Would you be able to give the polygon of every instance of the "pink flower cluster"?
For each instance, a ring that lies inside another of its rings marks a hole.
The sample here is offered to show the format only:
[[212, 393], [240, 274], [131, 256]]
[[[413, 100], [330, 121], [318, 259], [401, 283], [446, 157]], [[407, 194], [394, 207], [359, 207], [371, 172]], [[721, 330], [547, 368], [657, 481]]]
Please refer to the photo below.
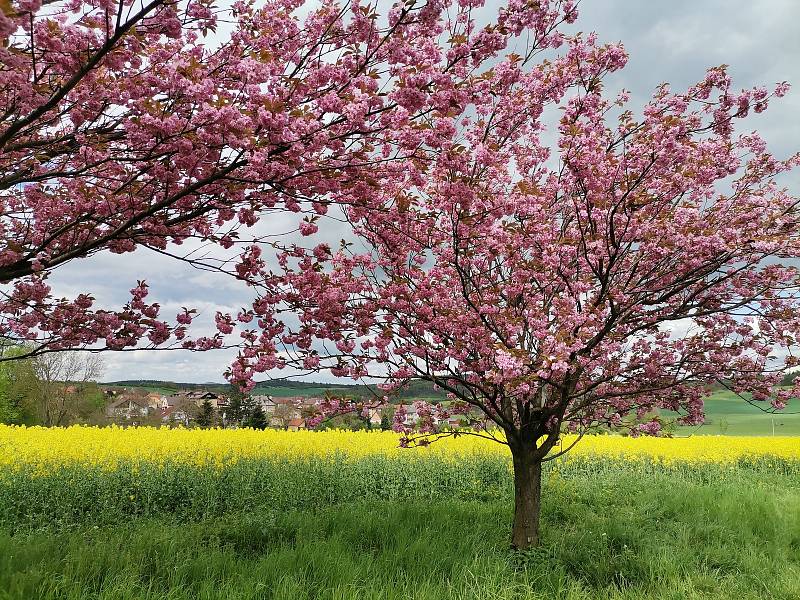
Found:
[[[475, 28], [464, 13], [448, 26], [458, 31], [439, 62], [418, 66], [395, 97], [404, 110], [387, 115], [393, 138], [382, 143], [382, 157], [413, 150], [413, 159], [374, 165], [367, 179], [337, 193], [358, 236], [359, 255], [348, 246], [320, 253], [296, 246], [280, 254], [281, 271], [259, 274], [270, 300], [255, 311], [261, 317], [287, 309], [299, 315], [299, 326], [286, 327], [287, 353], [300, 363], [312, 352], [314, 368], [357, 379], [376, 365], [389, 373], [384, 390], [390, 392], [412, 377], [427, 380], [446, 390], [452, 399], [480, 414], [478, 433], [500, 428], [512, 446], [532, 447], [541, 457], [553, 447], [563, 429], [582, 431], [599, 426], [626, 427], [634, 434], [660, 435], [664, 424], [653, 416], [664, 410], [677, 412], [681, 423], [696, 424], [703, 421], [703, 398], [719, 383], [775, 409], [800, 396], [800, 386], [784, 391], [777, 387], [800, 338], [800, 274], [795, 266], [800, 255], [800, 201], [776, 184], [776, 178], [800, 163], [797, 156], [782, 160], [771, 155], [758, 134], [737, 135], [735, 124], [786, 92], [786, 85], [735, 92], [725, 68], [712, 68], [699, 83], [678, 94], [661, 85], [638, 118], [624, 108], [625, 95], [609, 100], [603, 94], [602, 78], [624, 67], [627, 55], [619, 44], [601, 45], [595, 36], [559, 34], [559, 23], [575, 18], [571, 3], [511, 3], [500, 12], [507, 32]], [[395, 415], [395, 430], [434, 436], [448, 426], [447, 406], [417, 406], [414, 426], [401, 408]], [[560, 54], [540, 63], [504, 50], [516, 34], [524, 32], [533, 48], [561, 48]], [[546, 107], [559, 107], [556, 148], [543, 145]], [[427, 89], [436, 89], [428, 127], [409, 116], [423, 106]], [[466, 64], [492, 56], [492, 69], [467, 70]], [[239, 360], [243, 373], [253, 360], [243, 353]], [[317, 340], [333, 342], [326, 354]], [[256, 342], [249, 350], [257, 357], [262, 351]], [[558, 152], [557, 170], [549, 157]]]

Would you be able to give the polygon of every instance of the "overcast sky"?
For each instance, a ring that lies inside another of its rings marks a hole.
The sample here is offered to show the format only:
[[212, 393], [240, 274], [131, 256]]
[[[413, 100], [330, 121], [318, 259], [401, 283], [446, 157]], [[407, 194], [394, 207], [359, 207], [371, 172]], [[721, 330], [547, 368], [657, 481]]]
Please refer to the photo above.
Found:
[[[580, 5], [581, 15], [575, 27], [583, 31], [596, 31], [601, 41], [622, 41], [630, 56], [628, 67], [608, 80], [608, 92], [623, 88], [631, 91], [631, 108], [638, 109], [660, 82], [670, 82], [676, 91], [701, 79], [707, 67], [728, 63], [737, 89], [760, 84], [770, 86], [785, 79], [796, 86], [786, 97], [773, 103], [767, 112], [748, 118], [748, 128], [757, 129], [764, 136], [773, 152], [782, 157], [800, 149], [800, 65], [800, 36], [796, 30], [800, 19], [800, 0], [675, 0], [655, 2], [636, 0], [583, 0]], [[129, 298], [128, 290], [140, 279], [146, 279], [151, 288], [151, 299], [160, 302], [166, 318], [176, 314], [182, 306], [198, 308], [207, 319], [217, 310], [234, 311], [248, 303], [248, 290], [232, 279], [194, 270], [182, 264], [146, 251], [126, 255], [99, 255], [90, 259], [74, 262], [56, 271], [50, 279], [56, 293], [72, 296], [81, 291], [92, 291], [101, 307], [118, 306]], [[231, 359], [231, 353], [223, 351], [202, 353], [139, 351], [104, 355], [106, 366], [103, 381], [130, 379], [156, 379], [191, 382], [223, 381], [222, 374]], [[270, 224], [277, 233], [291, 226], [285, 220]], [[792, 176], [789, 185], [800, 194], [800, 177]], [[211, 324], [206, 320], [202, 327], [209, 332]], [[314, 380], [333, 380], [318, 374]]]

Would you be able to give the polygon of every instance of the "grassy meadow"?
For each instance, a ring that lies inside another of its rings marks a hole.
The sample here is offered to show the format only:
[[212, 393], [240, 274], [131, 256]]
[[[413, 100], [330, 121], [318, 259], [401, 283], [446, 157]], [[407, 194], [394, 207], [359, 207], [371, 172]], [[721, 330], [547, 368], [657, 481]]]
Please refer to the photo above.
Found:
[[717, 391], [705, 400], [706, 423], [698, 427], [680, 427], [675, 431], [679, 435], [721, 435], [744, 436], [769, 436], [773, 435], [780, 436], [800, 436], [800, 404], [796, 401], [790, 403], [785, 410], [771, 414], [744, 401], [733, 393], [728, 391]]
[[550, 463], [543, 477], [543, 547], [523, 555], [508, 550], [513, 496], [508, 457], [500, 445], [469, 437], [446, 440], [429, 449], [399, 450], [393, 433], [98, 429], [83, 427], [60, 429], [0, 427], [0, 600], [7, 599], [377, 599], [469, 599], [800, 598], [800, 443], [794, 438], [746, 438], [702, 436], [679, 440], [601, 436], [582, 440], [570, 456]]

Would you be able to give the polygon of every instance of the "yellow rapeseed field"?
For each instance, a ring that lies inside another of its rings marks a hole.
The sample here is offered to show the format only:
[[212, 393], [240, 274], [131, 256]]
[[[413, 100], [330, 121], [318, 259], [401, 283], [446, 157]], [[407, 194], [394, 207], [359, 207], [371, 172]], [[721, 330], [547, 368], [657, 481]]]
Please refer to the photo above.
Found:
[[[401, 449], [398, 444], [399, 436], [393, 432], [306, 431], [292, 432], [280, 431], [133, 428], [75, 426], [64, 428], [22, 427], [0, 425], [0, 470], [15, 470], [25, 468], [46, 471], [61, 465], [78, 463], [112, 469], [120, 462], [183, 463], [221, 467], [246, 458], [308, 458], [338, 455], [353, 459], [370, 455], [390, 455], [460, 457], [474, 453], [504, 456], [508, 454], [507, 447], [492, 441], [470, 436], [449, 437], [438, 441], [427, 448]], [[665, 463], [731, 463], [744, 458], [775, 458], [800, 462], [800, 438], [774, 437], [695, 436], [686, 438], [634, 438], [611, 435], [585, 436], [566, 457], [598, 457], [621, 460], [647, 459]], [[575, 440], [567, 435], [562, 442], [566, 446]]]

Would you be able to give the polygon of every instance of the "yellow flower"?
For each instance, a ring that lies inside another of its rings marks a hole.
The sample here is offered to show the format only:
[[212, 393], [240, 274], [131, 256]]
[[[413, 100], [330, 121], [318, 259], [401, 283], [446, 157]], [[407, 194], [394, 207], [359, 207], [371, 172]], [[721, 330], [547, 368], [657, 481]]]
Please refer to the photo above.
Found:
[[[248, 459], [305, 458], [338, 456], [355, 459], [375, 455], [433, 456], [458, 459], [472, 454], [508, 456], [508, 448], [495, 442], [470, 436], [443, 439], [426, 448], [400, 449], [398, 435], [392, 432], [308, 431], [291, 432], [272, 430], [169, 429], [72, 426], [65, 428], [49, 428], [0, 425], [0, 472], [25, 469], [40, 476], [65, 465], [82, 465], [112, 471], [122, 462], [163, 466], [168, 463], [183, 463], [222, 469], [238, 461]], [[733, 464], [741, 460], [773, 458], [781, 460], [800, 461], [800, 445], [796, 437], [752, 437], [696, 436], [685, 438], [634, 438], [610, 435], [584, 437], [565, 458], [601, 458], [630, 461], [648, 460], [668, 465], [679, 463], [708, 463]], [[560, 445], [565, 448], [574, 441], [574, 437], [565, 436]]]

